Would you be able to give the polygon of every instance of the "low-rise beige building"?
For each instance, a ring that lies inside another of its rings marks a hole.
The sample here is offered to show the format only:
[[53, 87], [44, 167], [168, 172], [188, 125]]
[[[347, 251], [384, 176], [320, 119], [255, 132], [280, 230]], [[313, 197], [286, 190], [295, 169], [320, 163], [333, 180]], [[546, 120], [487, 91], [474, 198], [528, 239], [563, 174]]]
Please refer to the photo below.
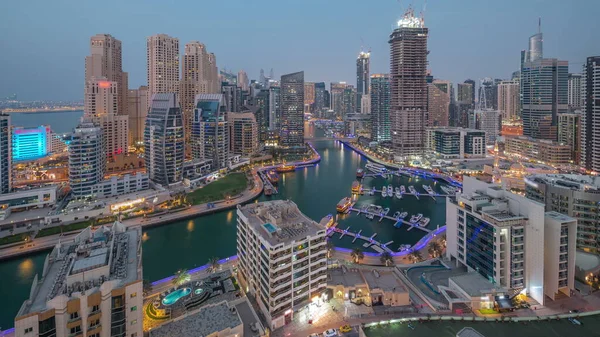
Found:
[[517, 137], [505, 137], [505, 154], [525, 159], [538, 161], [550, 165], [567, 165], [572, 163], [572, 151], [569, 145], [564, 144], [548, 140], [540, 140], [518, 135]]

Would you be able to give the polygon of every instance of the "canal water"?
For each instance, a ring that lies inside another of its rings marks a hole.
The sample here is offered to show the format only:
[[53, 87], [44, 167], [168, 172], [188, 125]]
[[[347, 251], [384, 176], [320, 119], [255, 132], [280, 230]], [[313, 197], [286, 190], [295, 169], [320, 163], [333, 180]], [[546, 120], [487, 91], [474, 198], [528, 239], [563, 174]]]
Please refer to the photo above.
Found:
[[[166, 277], [183, 268], [191, 269], [204, 264], [212, 257], [225, 258], [236, 254], [236, 215], [234, 209], [189, 220], [176, 222], [168, 225], [146, 229], [143, 235], [143, 266], [144, 278], [153, 281]], [[316, 221], [329, 214], [336, 214], [336, 205], [343, 197], [350, 196], [351, 183], [356, 179], [356, 169], [367, 164], [365, 159], [341, 143], [330, 140], [313, 142], [314, 146], [321, 155], [322, 161], [314, 167], [305, 168], [281, 175], [279, 185], [279, 194], [272, 197], [261, 196], [256, 202], [276, 198], [293, 200], [299, 207], [302, 212]], [[13, 325], [14, 316], [29, 293], [34, 275], [42, 271], [46, 251], [26, 257], [0, 262], [0, 297], [4, 302], [0, 322], [0, 327], [9, 327]], [[407, 226], [395, 229], [391, 220], [369, 220], [355, 213], [351, 215], [343, 215], [339, 217], [340, 226], [344, 229], [349, 226], [352, 231], [356, 232], [362, 229], [362, 234], [369, 236], [377, 232], [376, 238], [381, 242], [395, 241], [389, 246], [395, 251], [400, 244], [413, 244], [426, 234], [416, 229], [407, 231]], [[410, 215], [420, 213], [432, 219], [428, 227], [433, 229], [445, 223], [445, 201], [439, 198], [435, 201], [428, 197], [417, 200], [413, 197], [406, 196], [401, 200], [394, 198], [383, 198], [380, 194], [373, 196], [359, 196], [356, 205], [375, 204], [390, 208], [390, 216], [396, 211], [408, 211]], [[389, 179], [377, 178], [366, 178], [364, 182], [366, 187], [376, 186], [379, 190], [383, 185], [406, 186], [413, 185], [423, 194], [422, 184], [429, 184], [438, 192], [440, 183], [420, 178], [394, 177]], [[364, 242], [359, 240], [354, 245], [351, 238], [347, 236], [340, 240], [336, 233], [332, 239], [337, 246], [350, 248], [359, 247], [366, 251], [371, 251], [362, 247]]]
[[74, 128], [78, 125], [80, 119], [83, 115], [83, 110], [76, 110], [72, 111], [39, 112], [33, 113], [10, 113], [12, 126], [35, 127], [42, 125], [50, 125], [54, 133], [65, 133], [72, 132]]

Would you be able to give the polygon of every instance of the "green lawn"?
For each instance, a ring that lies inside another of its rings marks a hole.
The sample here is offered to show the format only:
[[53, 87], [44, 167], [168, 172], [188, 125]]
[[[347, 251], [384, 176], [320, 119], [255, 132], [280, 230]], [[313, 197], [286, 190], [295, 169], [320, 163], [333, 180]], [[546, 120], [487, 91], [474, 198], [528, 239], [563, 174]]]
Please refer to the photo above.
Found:
[[494, 309], [479, 309], [479, 311], [480, 313], [485, 315], [490, 314], [498, 314], [499, 312]]
[[29, 237], [33, 232], [30, 231], [25, 233], [17, 234], [1, 238], [0, 239], [0, 246], [3, 245], [10, 244], [18, 242], [24, 242], [25, 238]]
[[92, 225], [92, 220], [86, 220], [86, 221], [65, 225], [57, 226], [49, 228], [45, 228], [39, 231], [36, 237], [43, 237], [56, 234], [64, 233], [77, 230], [80, 230]]
[[187, 197], [188, 202], [194, 205], [225, 199], [228, 196], [233, 196], [243, 192], [246, 188], [248, 183], [246, 174], [242, 173], [232, 173], [199, 189], [188, 194]]

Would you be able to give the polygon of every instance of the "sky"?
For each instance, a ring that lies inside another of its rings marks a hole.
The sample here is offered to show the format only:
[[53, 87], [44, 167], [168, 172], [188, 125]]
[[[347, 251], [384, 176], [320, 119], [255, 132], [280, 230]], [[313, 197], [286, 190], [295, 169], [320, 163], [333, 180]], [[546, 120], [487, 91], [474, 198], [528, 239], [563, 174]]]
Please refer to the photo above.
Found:
[[129, 72], [129, 88], [146, 85], [146, 37], [160, 33], [179, 38], [182, 52], [185, 43], [196, 40], [205, 44], [208, 50], [216, 54], [218, 67], [236, 71], [244, 69], [251, 79], [257, 79], [262, 67], [267, 75], [272, 67], [276, 76], [301, 70], [305, 71], [305, 81], [321, 82], [344, 81], [355, 85], [356, 57], [361, 48], [371, 51], [371, 73], [389, 72], [389, 51], [388, 38], [396, 22], [410, 3], [420, 11], [426, 6], [425, 23], [429, 30], [429, 67], [434, 77], [455, 82], [486, 77], [507, 78], [519, 67], [520, 50], [527, 48], [528, 37], [537, 31], [538, 16], [542, 18], [542, 30], [544, 34], [544, 56], [568, 60], [572, 72], [579, 72], [586, 57], [600, 54], [600, 0], [429, 0], [425, 6], [424, 0], [133, 0], [83, 1], [79, 0], [2, 0], [0, 4], [0, 98], [16, 92], [21, 100], [81, 100], [83, 96], [84, 60], [89, 53], [89, 38], [95, 34], [108, 33], [121, 40], [123, 47], [123, 70]]

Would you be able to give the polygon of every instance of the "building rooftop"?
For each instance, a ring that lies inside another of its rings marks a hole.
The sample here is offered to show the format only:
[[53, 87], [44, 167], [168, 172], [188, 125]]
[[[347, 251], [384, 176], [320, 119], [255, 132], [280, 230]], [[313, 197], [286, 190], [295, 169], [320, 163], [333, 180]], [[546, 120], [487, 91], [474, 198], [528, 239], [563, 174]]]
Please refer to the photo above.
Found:
[[407, 292], [404, 286], [394, 273], [392, 272], [381, 270], [375, 270], [367, 271], [363, 270], [362, 274], [368, 285], [369, 289], [380, 289], [387, 292], [391, 291], [400, 292]]
[[24, 303], [17, 316], [47, 310], [47, 302], [62, 295], [66, 301], [75, 293], [96, 289], [105, 282], [112, 281], [115, 286], [119, 287], [141, 279], [141, 227], [127, 228], [119, 222], [115, 222], [112, 228], [103, 226], [93, 231], [90, 226], [75, 237], [73, 242], [68, 244], [58, 243], [46, 258], [44, 266], [44, 272], [38, 283], [38, 275], [34, 278], [31, 294], [31, 298]]
[[560, 188], [575, 190], [593, 193], [600, 193], [600, 177], [596, 176], [588, 175], [564, 174], [541, 174], [535, 175], [529, 177], [525, 180], [527, 184], [535, 188], [539, 188], [539, 184], [551, 185], [555, 187]]
[[557, 221], [562, 223], [567, 222], [573, 222], [577, 220], [567, 215], [554, 211], [550, 211], [545, 213], [545, 217], [548, 217], [556, 220]]
[[490, 282], [477, 272], [470, 272], [465, 274], [457, 276], [451, 277], [449, 280], [453, 281], [457, 286], [470, 296], [474, 297], [488, 294], [492, 292], [492, 291], [501, 292], [504, 290]]
[[283, 243], [287, 244], [310, 236], [315, 236], [319, 234], [325, 235], [326, 228], [309, 218], [300, 211], [295, 203], [289, 200], [275, 200], [259, 203], [253, 203], [243, 206], [238, 206], [238, 212], [255, 231], [260, 234], [263, 239], [273, 246]]
[[242, 324], [242, 321], [236, 310], [232, 311], [225, 300], [217, 304], [203, 307], [194, 313], [190, 313], [186, 316], [180, 319], [175, 320], [165, 324], [155, 329], [151, 330], [150, 337], [191, 336], [208, 336], [214, 333], [222, 331], [230, 328], [234, 328]]
[[358, 269], [349, 269], [344, 266], [340, 267], [342, 268], [328, 269], [328, 285], [341, 285], [345, 287], [353, 287], [362, 285], [366, 285], [365, 281], [362, 277]]

